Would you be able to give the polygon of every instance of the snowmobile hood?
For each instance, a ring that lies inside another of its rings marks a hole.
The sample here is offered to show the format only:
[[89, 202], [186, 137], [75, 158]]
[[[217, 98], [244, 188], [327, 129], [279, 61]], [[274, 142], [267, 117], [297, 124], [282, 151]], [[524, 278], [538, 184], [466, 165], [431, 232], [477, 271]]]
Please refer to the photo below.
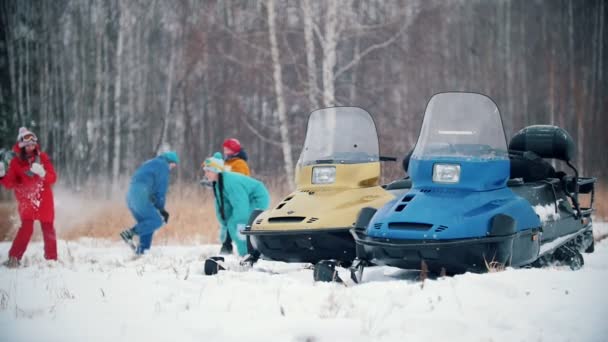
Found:
[[541, 222], [527, 200], [515, 195], [508, 187], [499, 190], [479, 192], [463, 190], [429, 189], [413, 189], [403, 196], [388, 203], [375, 214], [368, 226], [368, 235], [373, 237], [422, 240], [445, 240], [487, 236], [494, 219], [498, 214], [507, 215], [515, 219], [514, 232], [541, 227]]
[[292, 231], [330, 229], [347, 229], [353, 226], [360, 210], [365, 207], [379, 208], [394, 197], [392, 193], [385, 190], [379, 186], [362, 188], [326, 188], [298, 190], [284, 198], [277, 206], [259, 215], [252, 226], [252, 230], [283, 231]]

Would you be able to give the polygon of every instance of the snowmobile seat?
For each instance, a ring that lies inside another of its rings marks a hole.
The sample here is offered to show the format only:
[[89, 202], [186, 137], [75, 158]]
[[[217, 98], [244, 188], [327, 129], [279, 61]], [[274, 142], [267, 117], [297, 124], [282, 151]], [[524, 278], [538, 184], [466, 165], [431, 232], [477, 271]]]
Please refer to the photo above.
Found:
[[529, 151], [524, 152], [509, 150], [510, 166], [510, 179], [521, 179], [525, 182], [535, 182], [550, 178], [555, 178], [557, 174], [555, 170], [551, 164], [533, 152]]
[[544, 125], [534, 125], [525, 128], [516, 133], [512, 138], [509, 144], [509, 155], [511, 162], [511, 178], [521, 178], [526, 182], [531, 182], [538, 181], [549, 178], [561, 178], [552, 165], [542, 158], [556, 159], [569, 162], [574, 158], [575, 152], [575, 148], [574, 141], [565, 130], [556, 126]]
[[575, 158], [575, 143], [569, 134], [563, 129], [557, 126], [545, 125], [533, 125], [522, 129], [513, 136], [509, 144], [509, 150], [522, 151], [522, 152], [529, 151], [533, 152], [542, 158], [556, 159], [569, 162]]

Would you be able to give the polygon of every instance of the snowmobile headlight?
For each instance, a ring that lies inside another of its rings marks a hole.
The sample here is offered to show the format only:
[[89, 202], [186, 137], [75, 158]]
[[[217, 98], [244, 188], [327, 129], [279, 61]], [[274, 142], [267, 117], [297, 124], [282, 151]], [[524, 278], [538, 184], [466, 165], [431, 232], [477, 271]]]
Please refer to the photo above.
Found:
[[460, 175], [461, 171], [460, 165], [456, 164], [434, 164], [433, 169], [433, 182], [440, 183], [447, 183], [451, 184], [458, 183], [460, 179]]
[[325, 166], [321, 167], [313, 167], [312, 178], [312, 184], [331, 184], [335, 182], [336, 176], [336, 170], [335, 166], [328, 167]]

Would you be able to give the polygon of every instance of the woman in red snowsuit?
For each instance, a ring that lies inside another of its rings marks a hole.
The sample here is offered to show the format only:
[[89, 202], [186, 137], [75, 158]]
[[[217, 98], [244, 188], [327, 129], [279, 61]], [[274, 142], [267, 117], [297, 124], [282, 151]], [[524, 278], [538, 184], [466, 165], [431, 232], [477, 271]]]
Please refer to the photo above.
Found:
[[53, 225], [54, 219], [54, 202], [52, 190], [52, 186], [56, 181], [57, 177], [52, 164], [48, 155], [40, 150], [37, 137], [23, 126], [19, 131], [18, 141], [14, 148], [15, 156], [11, 161], [5, 175], [0, 179], [0, 183], [8, 189], [13, 189], [18, 203], [18, 209], [21, 221], [21, 226], [9, 251], [9, 261], [5, 264], [10, 267], [18, 266], [33, 233], [33, 224], [36, 219], [40, 221], [43, 234], [45, 255], [46, 260], [57, 260], [56, 233]]

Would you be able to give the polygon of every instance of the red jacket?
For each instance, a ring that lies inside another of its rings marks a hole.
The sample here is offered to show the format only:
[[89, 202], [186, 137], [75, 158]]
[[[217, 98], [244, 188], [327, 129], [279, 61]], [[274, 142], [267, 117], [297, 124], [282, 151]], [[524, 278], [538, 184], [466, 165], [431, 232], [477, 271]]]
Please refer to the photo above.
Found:
[[[39, 147], [30, 155], [25, 159], [21, 159], [21, 150], [16, 144], [13, 149], [17, 155], [11, 161], [6, 174], [0, 181], [0, 183], [9, 189], [14, 189], [15, 196], [18, 202], [18, 208], [20, 216], [22, 220], [38, 220], [42, 222], [54, 222], [54, 202], [52, 190], [52, 186], [56, 181], [57, 177], [53, 166], [49, 157], [46, 153], [39, 151]], [[30, 172], [31, 164], [36, 162], [37, 156], [45, 170], [46, 174], [44, 178]]]

